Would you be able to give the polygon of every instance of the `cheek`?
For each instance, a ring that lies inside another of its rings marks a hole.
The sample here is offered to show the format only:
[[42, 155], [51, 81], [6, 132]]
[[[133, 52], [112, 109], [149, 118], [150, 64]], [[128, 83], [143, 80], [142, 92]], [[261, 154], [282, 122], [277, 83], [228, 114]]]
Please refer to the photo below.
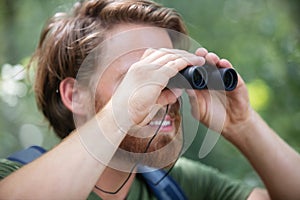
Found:
[[119, 84], [120, 81], [112, 78], [113, 79], [107, 80], [101, 80], [99, 83], [95, 92], [95, 108], [97, 112], [105, 106], [110, 99], [117, 88]]
[[108, 84], [99, 84], [95, 92], [95, 109], [97, 112], [104, 107], [107, 102], [108, 102], [112, 95], [112, 90], [109, 86]]

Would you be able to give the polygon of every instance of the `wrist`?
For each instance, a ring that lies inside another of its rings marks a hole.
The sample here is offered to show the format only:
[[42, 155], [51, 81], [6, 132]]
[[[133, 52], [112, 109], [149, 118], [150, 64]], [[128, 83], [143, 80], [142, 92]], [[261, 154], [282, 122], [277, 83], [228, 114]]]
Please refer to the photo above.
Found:
[[92, 118], [81, 127], [77, 129], [78, 136], [82, 145], [90, 155], [98, 161], [107, 166], [112, 158], [112, 157], [119, 147], [120, 144], [125, 137], [129, 127], [120, 126], [120, 124], [117, 124], [114, 113], [112, 107], [110, 103], [108, 103]]
[[240, 146], [244, 141], [248, 139], [246, 138], [258, 129], [259, 124], [262, 120], [258, 114], [252, 109], [254, 108], [249, 107], [247, 117], [244, 118], [244, 120], [238, 122], [233, 124], [224, 131], [223, 135], [226, 139], [232, 143], [237, 146]]
[[120, 108], [120, 106], [113, 106], [113, 105], [112, 101], [109, 101], [96, 115], [97, 122], [98, 121], [101, 125], [101, 126], [104, 130], [108, 129], [105, 127], [109, 126], [110, 131], [117, 132], [126, 135], [129, 130], [134, 126], [134, 124], [131, 119], [128, 115], [128, 111], [126, 114], [126, 109]]

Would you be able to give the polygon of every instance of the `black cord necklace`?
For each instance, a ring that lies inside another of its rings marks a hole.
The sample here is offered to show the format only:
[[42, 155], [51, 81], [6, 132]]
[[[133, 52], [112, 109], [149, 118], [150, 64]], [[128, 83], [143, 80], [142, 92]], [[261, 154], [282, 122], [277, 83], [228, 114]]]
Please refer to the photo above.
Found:
[[[134, 165], [131, 169], [128, 175], [122, 184], [114, 191], [108, 191], [103, 189], [96, 185], [95, 186], [96, 189], [104, 193], [111, 194], [117, 194], [125, 185], [128, 181], [132, 175], [133, 171], [137, 166], [139, 162], [138, 162], [134, 164]], [[147, 144], [147, 145], [143, 153], [146, 153], [150, 147], [151, 144], [153, 140], [154, 140], [158, 133], [162, 125], [165, 118], [168, 113], [169, 107], [169, 105], [167, 105], [166, 110], [160, 124], [155, 132], [155, 133], [152, 137]], [[163, 177], [156, 183], [153, 184], [160, 184], [158, 183], [162, 181], [161, 180], [167, 176], [173, 167], [174, 166], [174, 164]]]

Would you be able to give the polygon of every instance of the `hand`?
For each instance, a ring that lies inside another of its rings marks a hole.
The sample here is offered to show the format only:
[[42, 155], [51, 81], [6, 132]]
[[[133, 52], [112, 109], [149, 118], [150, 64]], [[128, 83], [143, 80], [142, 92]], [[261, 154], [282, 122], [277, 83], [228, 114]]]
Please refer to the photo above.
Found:
[[[226, 112], [224, 123], [221, 131], [224, 136], [228, 138], [232, 134], [245, 122], [249, 119], [252, 110], [250, 106], [248, 94], [245, 83], [242, 78], [238, 74], [238, 84], [235, 90], [227, 92], [228, 91], [217, 91], [199, 90], [187, 91], [192, 107], [192, 113], [195, 118], [200, 121], [205, 125], [211, 128], [218, 127], [217, 123], [221, 124], [220, 121], [210, 121], [212, 118], [213, 111], [215, 115], [222, 114], [221, 112]], [[209, 53], [206, 49], [200, 48], [194, 53], [198, 56], [205, 57], [206, 61], [207, 62], [220, 68], [232, 68], [232, 64], [228, 60], [224, 59], [220, 59], [217, 55], [213, 53]], [[213, 94], [213, 100], [211, 99]]]
[[165, 105], [175, 103], [177, 98], [181, 94], [181, 90], [164, 90], [170, 78], [176, 75], [182, 69], [189, 65], [202, 65], [206, 62], [203, 57], [192, 54], [185, 51], [172, 49], [161, 49], [157, 50], [153, 49], [147, 49], [144, 53], [140, 60], [131, 66], [115, 92], [112, 98], [113, 107], [116, 114], [126, 118], [128, 121], [126, 123], [132, 126], [136, 124], [143, 125], [147, 124], [153, 117], [156, 113], [158, 109]]

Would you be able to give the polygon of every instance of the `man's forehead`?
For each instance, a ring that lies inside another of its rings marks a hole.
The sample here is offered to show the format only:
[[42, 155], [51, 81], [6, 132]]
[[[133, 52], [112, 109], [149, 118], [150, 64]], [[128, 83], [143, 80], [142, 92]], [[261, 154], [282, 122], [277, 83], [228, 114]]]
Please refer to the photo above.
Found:
[[161, 48], [172, 48], [172, 43], [167, 31], [167, 30], [161, 28], [153, 27], [146, 27], [134, 26], [132, 25], [128, 28], [120, 27], [112, 30], [109, 35], [108, 35], [104, 45], [107, 54], [118, 56], [123, 55], [129, 52], [140, 50], [144, 50], [150, 48], [158, 49]]
[[123, 49], [127, 49], [129, 48], [130, 50], [142, 48], [170, 48], [172, 47], [172, 43], [170, 37], [169, 37], [167, 29], [149, 26], [133, 25], [124, 26], [119, 25], [114, 29], [111, 30], [107, 36], [108, 42], [112, 47], [113, 48], [117, 47]]
[[172, 48], [172, 42], [169, 36], [167, 29], [138, 25], [119, 25], [114, 28], [108, 32], [106, 36], [106, 40], [101, 43], [98, 48], [100, 53], [100, 60], [102, 67], [110, 65], [118, 59], [127, 55], [133, 55], [141, 57], [146, 49], [151, 48], [157, 49], [162, 48]]

